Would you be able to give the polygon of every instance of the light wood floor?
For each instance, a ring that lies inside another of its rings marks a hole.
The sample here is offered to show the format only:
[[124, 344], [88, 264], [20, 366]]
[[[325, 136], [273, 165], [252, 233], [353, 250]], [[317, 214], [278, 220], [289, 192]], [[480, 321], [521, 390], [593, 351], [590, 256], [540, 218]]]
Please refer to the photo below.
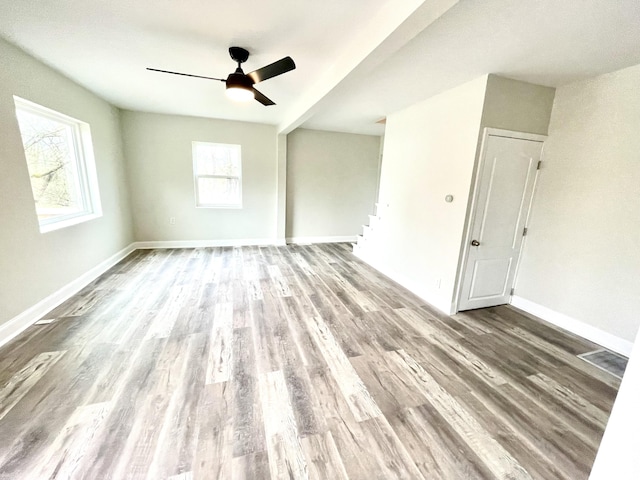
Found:
[[598, 347], [554, 329], [505, 306], [445, 317], [356, 259], [343, 244], [326, 245], [137, 251], [52, 313], [0, 350], [0, 478], [15, 480], [50, 479], [298, 479], [587, 479], [620, 381], [575, 356]]

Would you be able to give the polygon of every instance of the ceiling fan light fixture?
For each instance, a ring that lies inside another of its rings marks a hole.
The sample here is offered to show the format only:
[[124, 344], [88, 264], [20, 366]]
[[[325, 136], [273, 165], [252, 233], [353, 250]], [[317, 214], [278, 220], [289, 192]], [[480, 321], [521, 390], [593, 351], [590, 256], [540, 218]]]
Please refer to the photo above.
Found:
[[231, 100], [243, 102], [249, 101], [255, 98], [254, 92], [251, 90], [241, 86], [227, 86], [226, 94]]
[[253, 87], [253, 82], [244, 74], [237, 71], [234, 73], [230, 74], [226, 81], [226, 94], [231, 100], [244, 102], [252, 100], [255, 98]]

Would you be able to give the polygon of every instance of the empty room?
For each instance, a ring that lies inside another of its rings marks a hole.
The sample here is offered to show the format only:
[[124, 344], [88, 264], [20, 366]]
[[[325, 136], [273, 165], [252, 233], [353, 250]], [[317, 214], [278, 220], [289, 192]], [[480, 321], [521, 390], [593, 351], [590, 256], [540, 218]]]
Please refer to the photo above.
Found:
[[638, 0], [530, 1], [482, 0], [220, 1], [15, 1], [0, 2], [0, 277], [0, 480], [99, 479], [197, 480], [204, 479], [498, 479], [635, 480], [640, 478], [640, 347], [636, 341], [640, 324], [640, 6]]

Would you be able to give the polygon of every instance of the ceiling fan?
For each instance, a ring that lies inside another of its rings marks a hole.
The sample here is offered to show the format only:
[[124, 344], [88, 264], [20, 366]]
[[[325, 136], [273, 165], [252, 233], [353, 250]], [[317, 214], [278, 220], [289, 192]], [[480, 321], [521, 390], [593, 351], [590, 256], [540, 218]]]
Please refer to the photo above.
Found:
[[292, 70], [296, 68], [295, 64], [292, 58], [288, 56], [281, 59], [273, 63], [246, 74], [242, 71], [241, 64], [247, 61], [249, 53], [246, 49], [239, 47], [230, 47], [229, 52], [230, 56], [238, 65], [237, 69], [225, 79], [190, 74], [172, 71], [163, 70], [152, 68], [146, 70], [185, 76], [225, 82], [226, 86], [226, 93], [231, 99], [239, 101], [247, 101], [255, 98], [259, 102], [265, 106], [274, 105], [276, 104], [264, 95], [254, 88], [254, 84], [264, 81]]

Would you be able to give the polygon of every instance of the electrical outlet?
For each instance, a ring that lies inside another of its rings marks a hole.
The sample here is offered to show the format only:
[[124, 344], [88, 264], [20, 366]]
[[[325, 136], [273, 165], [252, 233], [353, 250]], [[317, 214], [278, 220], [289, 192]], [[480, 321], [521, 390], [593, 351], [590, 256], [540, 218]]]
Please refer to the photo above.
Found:
[[169, 224], [171, 225], [175, 225], [176, 223], [176, 217], [170, 217], [169, 220]]

